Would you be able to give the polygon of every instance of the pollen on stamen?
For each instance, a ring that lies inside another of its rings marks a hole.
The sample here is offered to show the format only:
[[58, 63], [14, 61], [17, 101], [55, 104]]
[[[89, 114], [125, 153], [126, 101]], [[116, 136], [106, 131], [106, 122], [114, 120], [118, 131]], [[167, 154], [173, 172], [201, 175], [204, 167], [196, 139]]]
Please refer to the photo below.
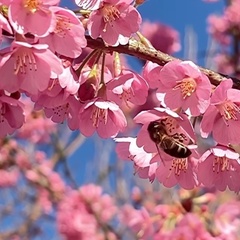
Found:
[[[219, 108], [221, 115], [225, 118], [223, 119], [227, 121], [230, 120], [238, 120], [237, 113], [240, 113], [240, 108], [234, 103], [229, 101], [227, 102], [226, 102], [220, 105], [220, 110]], [[226, 123], [227, 125], [227, 122]]]
[[103, 119], [105, 125], [107, 122], [107, 110], [98, 108], [94, 108], [93, 112], [92, 110], [91, 120], [93, 121], [93, 125], [94, 127], [98, 127], [100, 121], [101, 122]]
[[70, 21], [68, 17], [62, 16], [57, 16], [57, 22], [54, 32], [57, 34], [62, 36], [63, 38], [66, 34], [66, 30], [70, 30], [71, 29], [70, 25]]
[[217, 173], [221, 172], [228, 171], [230, 167], [230, 163], [228, 158], [225, 156], [223, 157], [215, 157], [213, 164], [213, 172], [217, 172]]
[[112, 22], [119, 18], [120, 17], [120, 13], [118, 9], [113, 5], [107, 4], [106, 4], [101, 8], [102, 16], [103, 14], [103, 19], [105, 23], [103, 30], [103, 32], [104, 32], [108, 31], [106, 30], [107, 28], [107, 24], [111, 24], [112, 28], [113, 26], [114, 25], [110, 23]]
[[27, 69], [30, 70], [37, 70], [37, 66], [34, 54], [32, 52], [25, 50], [21, 51], [18, 51], [15, 55], [14, 72], [16, 74], [20, 73], [25, 74]]
[[37, 0], [25, 0], [24, 3], [24, 7], [29, 11], [33, 13], [34, 13], [38, 10], [39, 6], [39, 1]]
[[188, 77], [190, 78], [185, 78], [182, 80], [177, 82], [179, 83], [173, 88], [174, 90], [179, 89], [180, 89], [183, 97], [183, 99], [187, 99], [186, 98], [191, 96], [193, 92], [195, 92], [197, 86], [196, 81], [192, 78]]
[[173, 158], [172, 164], [169, 170], [171, 173], [174, 169], [174, 174], [178, 176], [182, 173], [180, 172], [184, 172], [185, 173], [187, 169], [188, 165], [188, 161], [187, 158], [175, 158], [174, 160]]

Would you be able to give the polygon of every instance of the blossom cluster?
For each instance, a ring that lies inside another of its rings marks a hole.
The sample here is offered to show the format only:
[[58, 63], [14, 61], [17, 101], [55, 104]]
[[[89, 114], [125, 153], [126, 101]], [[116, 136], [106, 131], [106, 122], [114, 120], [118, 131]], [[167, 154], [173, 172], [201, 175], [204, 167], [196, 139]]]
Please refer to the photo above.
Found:
[[[161, 193], [154, 196], [153, 192], [146, 192], [142, 191], [138, 188], [133, 189], [132, 196], [130, 200], [131, 204], [127, 203], [119, 207], [112, 197], [107, 194], [103, 193], [101, 187], [93, 184], [88, 184], [76, 190], [71, 190], [61, 201], [58, 208], [57, 221], [57, 225], [60, 232], [66, 239], [108, 239], [113, 240], [122, 238], [133, 239], [140, 239], [144, 240], [151, 239], [177, 239], [180, 237], [183, 239], [207, 239], [211, 240], [232, 239], [238, 239], [239, 220], [237, 220], [240, 214], [238, 201], [225, 202], [217, 199], [217, 197], [221, 198], [221, 195], [214, 193], [185, 192], [182, 190], [177, 191], [179, 198], [171, 201], [171, 204], [164, 199]], [[212, 202], [218, 202], [219, 205], [214, 209], [210, 207]], [[231, 220], [236, 218], [236, 222]], [[116, 227], [121, 225], [121, 228]]]
[[[80, 129], [85, 135], [90, 136], [96, 129], [100, 136], [107, 138], [115, 135], [126, 127], [126, 118], [120, 108], [106, 92], [115, 92], [119, 85], [113, 83], [113, 81], [128, 73], [115, 74], [106, 67], [102, 79], [99, 69], [103, 69], [104, 63], [100, 62], [105, 58], [101, 52], [90, 53], [87, 61], [82, 59], [82, 53], [87, 45], [86, 34], [95, 39], [101, 37], [107, 45], [116, 46], [120, 44], [127, 44], [131, 36], [139, 30], [141, 17], [131, 1], [114, 0], [98, 1], [76, 1], [83, 9], [87, 9], [91, 12], [86, 16], [82, 14], [77, 15], [72, 11], [59, 6], [60, 1], [26, 1], [22, 0], [12, 1], [1, 1], [0, 11], [2, 34], [0, 38], [2, 45], [0, 52], [0, 68], [1, 80], [0, 85], [1, 111], [0, 136], [3, 137], [22, 127], [30, 119], [25, 119], [25, 105], [20, 97], [24, 95], [31, 99], [35, 103], [34, 110], [38, 111], [44, 109], [46, 116], [56, 123], [61, 123], [66, 120], [71, 130]], [[124, 92], [115, 95], [123, 95], [126, 99], [128, 88], [133, 84], [138, 89], [138, 85], [145, 84], [140, 78], [139, 83], [131, 83], [132, 75], [129, 71], [128, 78], [122, 79], [120, 87], [126, 82]], [[111, 80], [112, 84], [106, 89], [106, 82]], [[28, 134], [26, 128], [21, 135]]]
[[[160, 107], [140, 112], [134, 119], [135, 123], [143, 125], [142, 126], [136, 138], [115, 138], [118, 143], [117, 152], [120, 158], [132, 160], [134, 163], [136, 171], [141, 178], [148, 178], [151, 182], [156, 179], [166, 187], [172, 187], [178, 184], [183, 188], [188, 189], [192, 189], [198, 186], [213, 188], [223, 191], [227, 188], [236, 192], [240, 192], [240, 185], [236, 183], [240, 176], [240, 165], [239, 154], [232, 148], [228, 148], [239, 144], [240, 140], [240, 101], [240, 91], [232, 88], [233, 83], [231, 79], [225, 79], [214, 89], [207, 76], [202, 73], [195, 64], [189, 61], [182, 61], [176, 60], [168, 63], [165, 66], [161, 67], [149, 62], [144, 66], [144, 76], [149, 76], [149, 84], [152, 88], [156, 88], [156, 96], [160, 103]], [[211, 136], [215, 143], [203, 154], [197, 147], [201, 144], [197, 139], [196, 130], [203, 139]], [[197, 123], [194, 124], [190, 121], [200, 117]]]

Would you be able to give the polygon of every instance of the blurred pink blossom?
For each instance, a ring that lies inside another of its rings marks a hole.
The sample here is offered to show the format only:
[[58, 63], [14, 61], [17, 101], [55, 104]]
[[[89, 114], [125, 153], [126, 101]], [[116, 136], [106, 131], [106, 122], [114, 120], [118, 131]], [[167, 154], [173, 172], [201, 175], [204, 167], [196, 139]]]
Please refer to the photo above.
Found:
[[171, 27], [166, 25], [159, 22], [156, 22], [144, 21], [141, 27], [141, 31], [144, 36], [150, 41], [154, 48], [168, 54], [172, 54], [181, 50], [180, 38], [179, 34], [176, 30]]

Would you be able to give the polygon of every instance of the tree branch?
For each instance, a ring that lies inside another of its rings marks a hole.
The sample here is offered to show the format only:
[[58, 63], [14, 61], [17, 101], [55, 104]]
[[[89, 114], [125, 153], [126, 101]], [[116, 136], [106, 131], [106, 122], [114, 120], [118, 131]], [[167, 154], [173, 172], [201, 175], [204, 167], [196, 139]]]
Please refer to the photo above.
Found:
[[[147, 60], [151, 61], [160, 65], [160, 66], [164, 66], [167, 63], [173, 60], [174, 60], [178, 59], [169, 55], [157, 50], [154, 48], [149, 48], [145, 46], [138, 41], [133, 39], [130, 39], [129, 43], [126, 45], [120, 45], [115, 47], [111, 46], [107, 46], [103, 41], [103, 40], [99, 38], [97, 39], [93, 39], [89, 36], [86, 36], [87, 42], [87, 46], [94, 49], [100, 49], [104, 51], [109, 52], [115, 51], [117, 52], [126, 54], [131, 55], [140, 59]], [[220, 84], [221, 81], [225, 78], [231, 78], [233, 81], [233, 88], [239, 89], [240, 91], [240, 80], [234, 77], [229, 76], [204, 68], [200, 66], [198, 66], [201, 72], [208, 76], [208, 77], [212, 84], [216, 86]]]

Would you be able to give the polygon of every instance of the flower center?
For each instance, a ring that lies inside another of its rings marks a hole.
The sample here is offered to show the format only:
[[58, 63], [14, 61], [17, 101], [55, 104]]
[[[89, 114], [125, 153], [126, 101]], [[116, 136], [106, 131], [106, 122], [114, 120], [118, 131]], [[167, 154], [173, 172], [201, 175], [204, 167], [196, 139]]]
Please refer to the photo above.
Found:
[[173, 171], [176, 176], [180, 176], [180, 175], [183, 170], [184, 174], [187, 170], [188, 166], [188, 159], [186, 158], [176, 158], [172, 160], [172, 164], [169, 170], [169, 174], [168, 179]]
[[37, 0], [25, 0], [24, 3], [24, 7], [28, 9], [30, 12], [35, 13], [38, 9], [39, 5], [39, 1]]
[[101, 109], [97, 107], [94, 107], [93, 112], [92, 110], [91, 120], [93, 121], [93, 125], [94, 127], [98, 127], [100, 121], [101, 122], [103, 119], [105, 125], [107, 122], [107, 117], [108, 111], [105, 109]]
[[26, 68], [31, 71], [32, 70], [37, 70], [37, 66], [36, 62], [35, 57], [31, 50], [25, 48], [21, 48], [14, 54], [15, 58], [14, 71], [15, 74], [18, 74], [19, 72], [23, 74], [26, 73]]
[[[120, 18], [120, 13], [118, 9], [113, 5], [107, 4], [105, 4], [101, 9], [101, 14], [102, 12], [104, 23], [105, 21], [105, 26], [103, 30], [105, 33], [106, 31], [106, 27], [107, 23], [110, 23], [114, 21], [119, 18]], [[112, 26], [113, 28], [113, 25]]]
[[68, 17], [62, 16], [57, 16], [57, 22], [54, 32], [57, 34], [62, 36], [63, 38], [66, 34], [65, 31], [68, 30], [72, 29], [70, 27], [70, 21]]
[[230, 170], [230, 163], [229, 159], [225, 156], [223, 157], [215, 157], [213, 163], [213, 172], [217, 172], [217, 173], [226, 171]]
[[240, 108], [234, 103], [230, 101], [227, 101], [225, 102], [218, 107], [220, 112], [220, 113], [224, 119], [226, 124], [228, 125], [227, 122], [229, 120], [238, 120], [237, 113], [240, 113]]
[[178, 84], [173, 88], [175, 89], [173, 90], [180, 89], [184, 100], [187, 97], [191, 96], [192, 93], [195, 92], [197, 86], [196, 82], [193, 78], [187, 77], [189, 78], [184, 78], [183, 80], [179, 81], [177, 81]]

